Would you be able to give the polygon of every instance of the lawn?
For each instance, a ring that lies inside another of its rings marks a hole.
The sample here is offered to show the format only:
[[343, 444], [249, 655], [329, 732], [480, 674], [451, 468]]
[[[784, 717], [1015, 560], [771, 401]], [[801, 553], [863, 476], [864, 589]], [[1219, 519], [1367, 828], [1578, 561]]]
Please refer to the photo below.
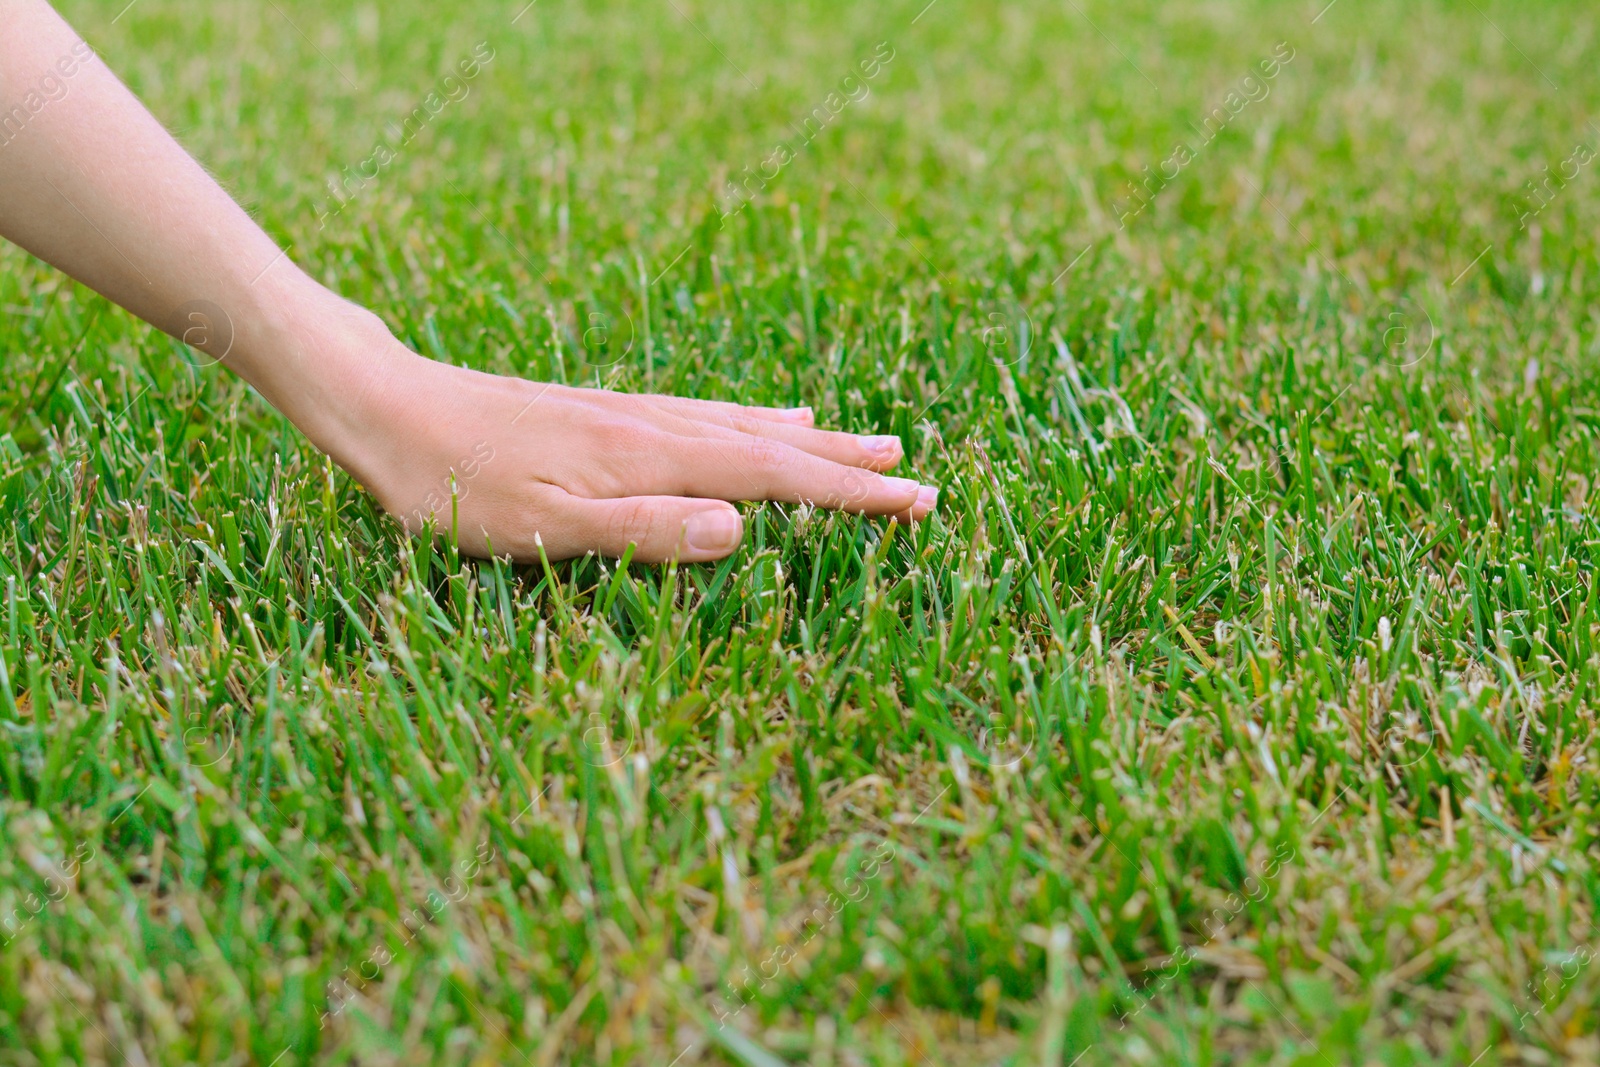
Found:
[[482, 564], [405, 534], [244, 384], [12, 247], [0, 253], [0, 755], [0, 1064], [1049, 1064], [1540, 1064], [1600, 1059], [1596, 709], [1600, 702], [1600, 304], [1597, 11], [1577, 2], [1326, 0], [823, 3], [587, 2], [67, 0], [61, 11], [294, 257], [430, 357], [523, 377], [814, 408], [825, 425], [901, 435], [916, 476], [944, 487], [936, 520], [911, 529], [784, 505], [747, 505], [747, 544], [722, 565]]

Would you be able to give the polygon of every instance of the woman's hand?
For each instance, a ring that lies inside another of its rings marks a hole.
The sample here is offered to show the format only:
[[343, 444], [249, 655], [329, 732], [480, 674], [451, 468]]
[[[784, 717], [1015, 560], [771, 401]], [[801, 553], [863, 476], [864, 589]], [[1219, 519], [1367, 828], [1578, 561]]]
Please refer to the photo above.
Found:
[[734, 552], [742, 536], [742, 517], [727, 501], [775, 500], [915, 521], [932, 511], [938, 491], [911, 479], [884, 476], [903, 459], [899, 439], [816, 430], [809, 409], [786, 410], [537, 383], [432, 362], [405, 349], [384, 332], [367, 343], [390, 347], [361, 361], [381, 371], [337, 431], [312, 435], [411, 530], [454, 528], [463, 552], [537, 561], [541, 545], [551, 561], [595, 552], [617, 557], [636, 544], [634, 558], [644, 562], [714, 560]]
[[640, 561], [717, 559], [734, 551], [742, 533], [739, 515], [726, 501], [771, 499], [918, 520], [932, 509], [937, 492], [910, 480], [880, 476], [901, 460], [899, 441], [816, 431], [807, 413], [542, 385], [431, 362], [409, 351], [373, 316], [325, 289], [301, 270], [168, 135], [44, 0], [0, 0], [0, 100], [71, 85], [35, 111], [0, 153], [0, 232], [242, 376], [412, 529], [453, 527], [463, 550], [527, 561], [597, 552], [619, 556], [635, 543]]

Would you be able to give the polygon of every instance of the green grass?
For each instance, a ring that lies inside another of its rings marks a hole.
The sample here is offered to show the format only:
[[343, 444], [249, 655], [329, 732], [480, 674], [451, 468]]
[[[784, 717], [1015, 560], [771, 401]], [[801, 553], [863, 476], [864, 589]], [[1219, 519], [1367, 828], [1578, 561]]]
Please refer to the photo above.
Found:
[[[0, 251], [0, 405], [0, 828], [0, 1063], [77, 1063], [1408, 1064], [1593, 1062], [1600, 1053], [1595, 711], [1600, 612], [1599, 212], [1591, 164], [1520, 230], [1518, 192], [1600, 135], [1593, 7], [1499, 1], [1311, 3], [898, 3], [885, 6], [571, 3], [505, 4], [142, 1], [127, 11], [73, 0], [64, 13], [297, 259], [431, 357], [501, 372], [762, 403], [811, 403], [832, 426], [901, 434], [916, 473], [945, 487], [938, 520], [912, 531], [772, 505], [748, 507], [748, 544], [722, 566], [508, 568], [411, 541], [247, 388], [14, 249]], [[361, 163], [481, 40], [495, 57], [376, 180], [319, 229], [328, 178]], [[719, 197], [886, 40], [895, 57], [738, 215], [719, 227]], [[1282, 41], [1295, 55], [1209, 145], [1194, 130]], [[1121, 230], [1129, 187], [1182, 143], [1194, 158]]]

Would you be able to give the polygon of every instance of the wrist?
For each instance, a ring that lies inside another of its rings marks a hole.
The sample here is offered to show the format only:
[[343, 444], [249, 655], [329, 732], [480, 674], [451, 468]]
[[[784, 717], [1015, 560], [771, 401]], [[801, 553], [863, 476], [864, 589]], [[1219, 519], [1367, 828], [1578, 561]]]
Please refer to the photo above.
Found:
[[377, 315], [332, 292], [286, 261], [251, 286], [239, 316], [227, 312], [231, 349], [221, 361], [238, 374], [321, 448], [347, 467], [364, 465], [356, 453], [363, 434], [388, 406], [384, 384], [404, 375], [412, 363], [424, 360], [401, 344]]

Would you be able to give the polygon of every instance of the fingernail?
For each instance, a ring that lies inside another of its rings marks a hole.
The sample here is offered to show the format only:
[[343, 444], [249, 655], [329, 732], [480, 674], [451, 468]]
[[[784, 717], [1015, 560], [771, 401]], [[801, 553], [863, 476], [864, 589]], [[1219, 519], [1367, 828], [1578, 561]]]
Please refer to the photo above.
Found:
[[796, 408], [786, 409], [784, 413], [787, 417], [796, 421], [807, 422], [814, 421], [814, 414], [810, 405]]
[[885, 456], [897, 453], [901, 448], [901, 442], [897, 436], [889, 435], [882, 436], [868, 436], [861, 439], [866, 449], [879, 456]]
[[911, 493], [920, 490], [920, 483], [913, 479], [893, 477], [885, 477], [883, 481], [887, 488], [896, 493]]
[[696, 512], [687, 519], [685, 534], [687, 543], [691, 549], [701, 551], [727, 551], [739, 543], [742, 531], [742, 520], [736, 511], [723, 509]]
[[922, 485], [919, 490], [916, 504], [913, 509], [920, 514], [927, 514], [935, 508], [939, 493], [938, 488], [932, 486]]

